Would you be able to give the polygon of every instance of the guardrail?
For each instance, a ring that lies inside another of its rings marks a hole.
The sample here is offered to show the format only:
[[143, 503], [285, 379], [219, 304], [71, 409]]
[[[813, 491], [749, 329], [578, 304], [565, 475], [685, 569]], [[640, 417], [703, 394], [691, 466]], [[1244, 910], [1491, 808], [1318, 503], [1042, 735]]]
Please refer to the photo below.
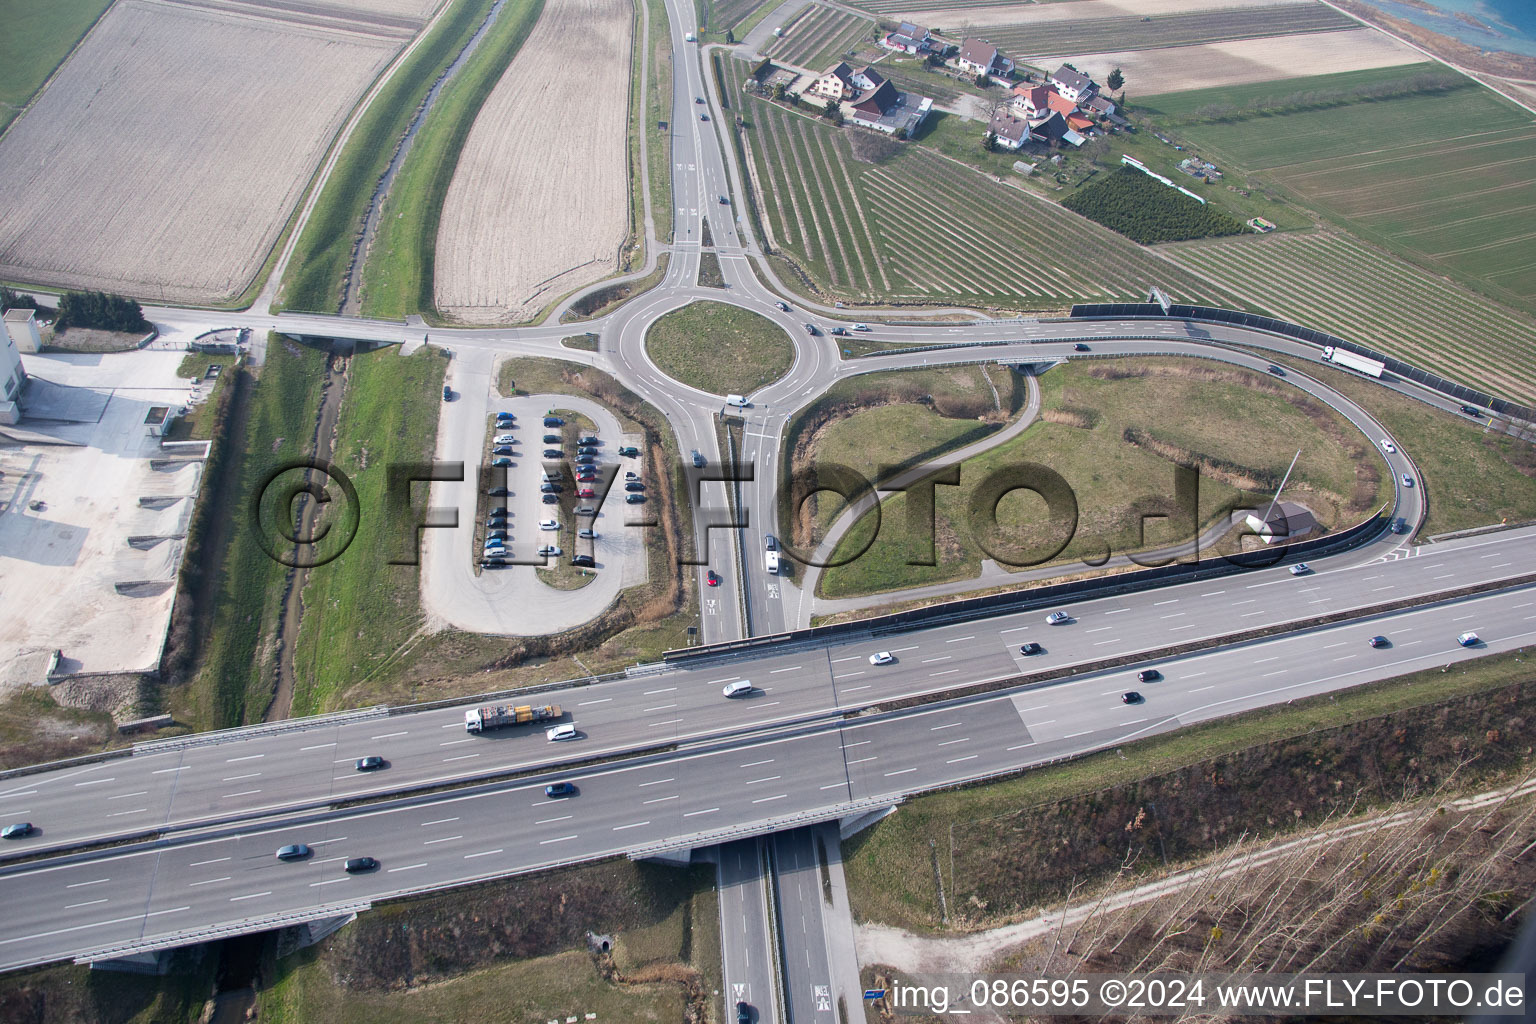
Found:
[[[220, 938], [257, 932], [350, 914], [356, 914], [372, 909], [371, 900], [326, 906], [317, 910], [293, 911], [242, 919], [236, 922], [185, 929], [155, 937], [108, 946], [79, 955], [73, 961], [78, 964], [97, 962], [214, 940]], [[34, 964], [49, 963], [52, 959], [38, 959]]]
[[1073, 305], [1070, 319], [1131, 319], [1188, 320], [1242, 327], [1296, 339], [1323, 347], [1332, 346], [1381, 362], [1396, 375], [1461, 402], [1477, 403], [1501, 414], [1529, 421], [1536, 420], [1536, 409], [1505, 400], [1460, 384], [1414, 366], [1387, 354], [1324, 332], [1275, 318], [1218, 307], [1172, 304], [1166, 313], [1158, 303], [1101, 303]]
[[130, 752], [134, 755], [163, 753], [168, 751], [217, 744], [238, 735], [242, 738], [256, 737], [342, 724], [387, 716], [391, 711], [386, 704], [323, 715], [190, 734], [136, 744]]

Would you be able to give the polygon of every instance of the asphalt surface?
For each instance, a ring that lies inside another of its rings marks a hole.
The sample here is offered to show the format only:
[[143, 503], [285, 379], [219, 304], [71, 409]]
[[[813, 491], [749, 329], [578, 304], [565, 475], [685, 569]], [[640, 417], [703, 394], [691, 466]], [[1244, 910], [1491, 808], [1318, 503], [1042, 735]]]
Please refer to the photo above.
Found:
[[770, 1023], [779, 1020], [773, 938], [768, 907], [770, 873], [766, 865], [764, 843], [772, 840], [756, 837], [724, 844], [720, 847], [717, 874], [719, 897], [726, 1020], [734, 1024], [736, 1004], [745, 1002], [759, 1021]]

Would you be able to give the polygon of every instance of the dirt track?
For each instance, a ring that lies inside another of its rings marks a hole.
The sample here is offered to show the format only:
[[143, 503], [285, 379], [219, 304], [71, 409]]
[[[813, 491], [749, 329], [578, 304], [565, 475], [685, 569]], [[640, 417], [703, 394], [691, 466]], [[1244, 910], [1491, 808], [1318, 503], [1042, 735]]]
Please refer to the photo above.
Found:
[[627, 153], [628, 88], [632, 19], [627, 0], [547, 0], [541, 17], [478, 115], [461, 156], [442, 211], [436, 249], [435, 305], [445, 317], [481, 324], [527, 320], [552, 298], [612, 273], [627, 229], [628, 180]]
[[32, 109], [0, 141], [0, 278], [128, 292], [152, 300], [210, 303], [237, 294], [254, 275], [329, 142], [356, 98], [400, 45], [399, 35], [323, 30], [283, 21], [145, 0], [120, 0], [74, 54]]

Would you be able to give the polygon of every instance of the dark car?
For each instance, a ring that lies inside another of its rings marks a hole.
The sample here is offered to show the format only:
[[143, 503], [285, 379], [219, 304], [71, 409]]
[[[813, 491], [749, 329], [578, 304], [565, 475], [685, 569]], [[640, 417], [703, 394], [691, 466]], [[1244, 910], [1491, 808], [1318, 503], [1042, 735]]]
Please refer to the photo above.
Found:
[[483, 558], [479, 563], [481, 567], [486, 569], [495, 568], [503, 568], [508, 564], [505, 558], [498, 556]]
[[491, 487], [486, 492], [488, 496], [495, 497], [502, 497], [509, 496], [510, 492], [508, 488], [504, 486]]
[[1462, 405], [1459, 411], [1468, 416], [1474, 418], [1480, 418], [1482, 414], [1478, 408], [1468, 405]]
[[705, 101], [703, 97], [696, 97], [694, 102], [697, 104], [703, 104]]
[[736, 1006], [736, 1016], [737, 1024], [752, 1024], [752, 1008], [745, 1002], [739, 1000]]
[[710, 119], [709, 115], [701, 112], [700, 116], [700, 120], [707, 123]]
[[844, 327], [832, 327], [829, 332], [831, 335], [838, 336], [846, 336], [848, 333]]
[[308, 858], [311, 854], [311, 850], [306, 844], [291, 844], [279, 848], [276, 852], [277, 859], [284, 861], [294, 861]]
[[559, 444], [561, 441], [561, 437], [556, 434], [545, 434], [542, 438], [542, 443], [549, 444]]
[[1044, 653], [1044, 648], [1039, 643], [1033, 642], [1024, 643], [1020, 648], [1020, 654], [1024, 656], [1034, 656]]
[[591, 568], [595, 567], [595, 561], [592, 555], [579, 554], [571, 557], [571, 564], [574, 566]]
[[568, 782], [562, 781], [546, 785], [544, 792], [547, 798], [555, 798], [568, 796], [574, 794], [576, 790], [574, 785]]
[[721, 205], [729, 205], [729, 200], [727, 196], [723, 195], [718, 195], [718, 203]]
[[600, 444], [599, 438], [593, 435], [585, 435], [578, 439], [578, 444], [585, 446], [594, 446]]
[[589, 454], [581, 454], [576, 457], [575, 462], [579, 465], [591, 465], [596, 463], [596, 456]]
[[1074, 350], [1080, 352], [1086, 352], [1091, 350], [1086, 343], [1079, 342], [1074, 345]]
[[497, 506], [492, 508], [491, 508], [487, 514], [490, 517], [504, 517], [508, 515], [509, 511], [507, 507], [503, 506]]
[[558, 503], [559, 499], [557, 495], [553, 493], [544, 493], [541, 500], [545, 504], [554, 504]]
[[375, 755], [370, 755], [358, 759], [355, 763], [355, 769], [358, 771], [370, 771], [382, 769], [386, 767], [385, 759], [381, 756]]
[[1385, 635], [1377, 635], [1370, 638], [1368, 642], [1372, 648], [1384, 648], [1389, 646], [1390, 642]]
[[452, 392], [450, 387], [445, 384], [442, 389], [442, 395], [443, 401], [450, 401], [452, 397]]
[[543, 427], [555, 427], [562, 426], [564, 422], [560, 417], [552, 416], [545, 416], [542, 422]]
[[491, 455], [510, 455], [514, 454], [514, 450], [512, 446], [508, 445], [500, 445], [492, 448]]
[[643, 482], [631, 480], [633, 481], [627, 481], [624, 486], [626, 491], [633, 492], [645, 491], [645, 486]]
[[622, 457], [637, 457], [639, 453], [638, 448], [633, 446], [622, 446], [617, 449], [617, 454]]
[[498, 424], [514, 422], [516, 418], [515, 415], [509, 412], [500, 412], [495, 415], [498, 423]]
[[706, 461], [703, 455], [699, 451], [695, 450], [692, 453], [692, 459], [693, 465], [697, 468], [702, 468], [705, 464]]
[[508, 525], [508, 520], [504, 517], [495, 517], [487, 519], [485, 525], [488, 530], [497, 529], [505, 529]]
[[1138, 680], [1144, 683], [1158, 681], [1162, 679], [1162, 673], [1156, 669], [1143, 669], [1138, 674]]
[[1403, 534], [1409, 531], [1408, 523], [1404, 517], [1397, 517], [1392, 524], [1392, 532], [1399, 534]]
[[1273, 375], [1281, 377], [1286, 376], [1285, 370], [1281, 367], [1277, 365], [1272, 364], [1267, 367], [1267, 372]]
[[378, 868], [379, 863], [374, 857], [365, 856], [347, 859], [344, 864], [344, 871], [351, 874], [371, 872]]
[[638, 494], [632, 493], [627, 495], [626, 496], [626, 502], [632, 504], [644, 503], [647, 497], [643, 494]]
[[1123, 693], [1121, 698], [1122, 702], [1127, 705], [1140, 703], [1144, 700], [1142, 696], [1139, 692], [1133, 691], [1128, 691]]
[[562, 488], [560, 484], [552, 482], [545, 482], [540, 485], [540, 492], [547, 494], [552, 494], [561, 492]]
[[509, 537], [506, 528], [496, 528], [488, 531], [486, 535], [487, 541], [494, 540], [505, 540]]
[[542, 454], [544, 459], [559, 459], [563, 457], [563, 452], [559, 449], [552, 449], [545, 449]]
[[803, 325], [808, 335], [815, 336], [817, 335], [817, 328], [811, 323], [808, 322]]
[[36, 830], [34, 825], [29, 822], [20, 822], [7, 825], [0, 831], [0, 838], [9, 840], [22, 838], [32, 835]]

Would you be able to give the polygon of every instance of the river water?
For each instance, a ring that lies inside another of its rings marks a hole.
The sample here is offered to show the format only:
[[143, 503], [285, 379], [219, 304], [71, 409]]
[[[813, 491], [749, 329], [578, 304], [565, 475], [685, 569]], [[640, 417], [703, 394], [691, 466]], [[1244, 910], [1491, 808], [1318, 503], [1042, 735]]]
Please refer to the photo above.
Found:
[[[1423, 0], [1436, 11], [1391, 0], [1364, 0], [1388, 14], [1485, 50], [1500, 50], [1536, 57], [1536, 0]], [[1488, 27], [1480, 28], [1456, 17], [1458, 13], [1469, 15]]]

